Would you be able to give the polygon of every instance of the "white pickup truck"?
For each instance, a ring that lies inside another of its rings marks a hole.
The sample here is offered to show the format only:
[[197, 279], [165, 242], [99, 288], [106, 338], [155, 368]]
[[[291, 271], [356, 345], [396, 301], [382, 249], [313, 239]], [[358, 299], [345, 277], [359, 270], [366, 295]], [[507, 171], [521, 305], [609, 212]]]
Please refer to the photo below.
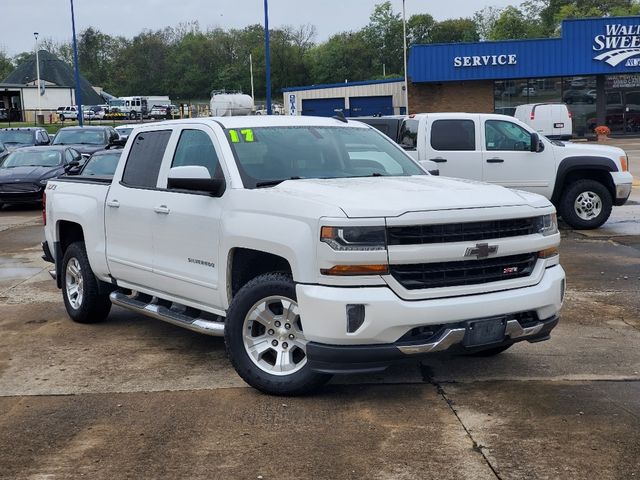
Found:
[[46, 189], [44, 258], [55, 263], [55, 277], [69, 315], [75, 322], [96, 322], [106, 318], [113, 304], [199, 332], [224, 337], [231, 362], [245, 382], [272, 394], [298, 394], [320, 386], [334, 373], [375, 371], [403, 358], [443, 351], [488, 355], [499, 353], [518, 341], [544, 341], [557, 323], [564, 293], [565, 275], [558, 258], [559, 237], [554, 206], [542, 196], [474, 182], [439, 178], [428, 174], [396, 144], [370, 126], [336, 119], [279, 116], [275, 117], [233, 117], [168, 121], [139, 126], [131, 133], [113, 178], [75, 176], [50, 181]]
[[552, 201], [564, 221], [575, 229], [596, 229], [608, 220], [613, 205], [620, 206], [626, 202], [631, 192], [633, 178], [628, 169], [628, 157], [622, 149], [616, 147], [551, 140], [539, 135], [529, 126], [513, 117], [493, 114], [447, 113], [428, 113], [401, 117], [361, 118], [356, 119], [375, 126], [396, 141], [428, 170], [437, 170], [444, 176], [477, 180], [541, 194]]

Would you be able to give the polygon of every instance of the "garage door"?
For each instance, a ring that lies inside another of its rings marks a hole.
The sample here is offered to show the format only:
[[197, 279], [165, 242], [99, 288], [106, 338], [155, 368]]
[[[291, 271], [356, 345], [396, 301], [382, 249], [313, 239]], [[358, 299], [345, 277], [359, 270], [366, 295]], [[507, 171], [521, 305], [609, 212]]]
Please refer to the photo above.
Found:
[[364, 97], [352, 97], [349, 99], [350, 105], [350, 117], [378, 115], [394, 115], [393, 107], [392, 96], [366, 96]]
[[308, 115], [330, 117], [336, 114], [335, 110], [344, 110], [345, 105], [344, 98], [328, 98], [324, 99], [302, 99], [302, 115]]

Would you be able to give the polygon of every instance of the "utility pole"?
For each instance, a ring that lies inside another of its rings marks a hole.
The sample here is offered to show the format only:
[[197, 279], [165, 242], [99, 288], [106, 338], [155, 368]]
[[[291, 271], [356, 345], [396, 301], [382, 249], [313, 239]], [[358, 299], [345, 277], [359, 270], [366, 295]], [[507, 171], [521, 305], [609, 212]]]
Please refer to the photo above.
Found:
[[404, 66], [404, 91], [406, 114], [409, 114], [408, 86], [407, 65], [407, 46], [406, 23], [405, 0], [403, 0], [402, 5], [403, 29], [403, 44]]
[[265, 54], [266, 76], [266, 103], [267, 115], [271, 115], [272, 113], [271, 83], [270, 50], [269, 30], [268, 17], [268, 0], [264, 0], [265, 27]]
[[35, 41], [36, 59], [36, 73], [37, 77], [38, 99], [38, 111], [37, 113], [39, 117], [42, 114], [41, 107], [41, 100], [42, 92], [40, 74], [39, 61], [39, 57], [38, 32], [34, 32]]
[[78, 118], [79, 126], [83, 127], [83, 113], [81, 93], [80, 77], [77, 47], [76, 33], [75, 24], [74, 9], [73, 0], [70, 0], [71, 9], [72, 31], [73, 48], [75, 77], [75, 95], [76, 103], [78, 110]]
[[254, 85], [253, 68], [252, 59], [252, 55], [250, 52], [249, 56], [250, 66], [251, 87], [251, 96], [255, 103], [254, 90]]

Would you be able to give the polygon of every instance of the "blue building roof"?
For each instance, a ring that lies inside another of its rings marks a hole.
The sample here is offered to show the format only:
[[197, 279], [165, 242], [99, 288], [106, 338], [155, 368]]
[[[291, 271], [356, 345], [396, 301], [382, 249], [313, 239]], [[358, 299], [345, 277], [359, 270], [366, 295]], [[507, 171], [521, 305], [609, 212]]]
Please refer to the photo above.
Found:
[[640, 73], [640, 16], [626, 17], [612, 17], [566, 20], [561, 23], [561, 38], [424, 45], [412, 45], [410, 53], [408, 75], [414, 83], [549, 77], [604, 74]]
[[336, 88], [358, 86], [363, 86], [368, 85], [390, 83], [403, 82], [405, 78], [401, 77], [393, 78], [378, 80], [358, 81], [350, 82], [346, 82], [327, 84], [321, 84], [308, 86], [292, 87], [282, 88], [282, 92], [311, 90], [331, 88]]

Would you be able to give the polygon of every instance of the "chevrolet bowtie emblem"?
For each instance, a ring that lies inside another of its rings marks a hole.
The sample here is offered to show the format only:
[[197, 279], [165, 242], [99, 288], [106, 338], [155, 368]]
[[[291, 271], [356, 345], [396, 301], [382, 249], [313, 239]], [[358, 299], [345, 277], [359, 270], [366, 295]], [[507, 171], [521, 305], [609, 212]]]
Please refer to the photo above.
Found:
[[470, 257], [474, 256], [479, 259], [488, 257], [493, 254], [497, 253], [498, 247], [497, 245], [490, 245], [486, 243], [479, 243], [474, 247], [470, 247], [466, 249], [464, 257]]

